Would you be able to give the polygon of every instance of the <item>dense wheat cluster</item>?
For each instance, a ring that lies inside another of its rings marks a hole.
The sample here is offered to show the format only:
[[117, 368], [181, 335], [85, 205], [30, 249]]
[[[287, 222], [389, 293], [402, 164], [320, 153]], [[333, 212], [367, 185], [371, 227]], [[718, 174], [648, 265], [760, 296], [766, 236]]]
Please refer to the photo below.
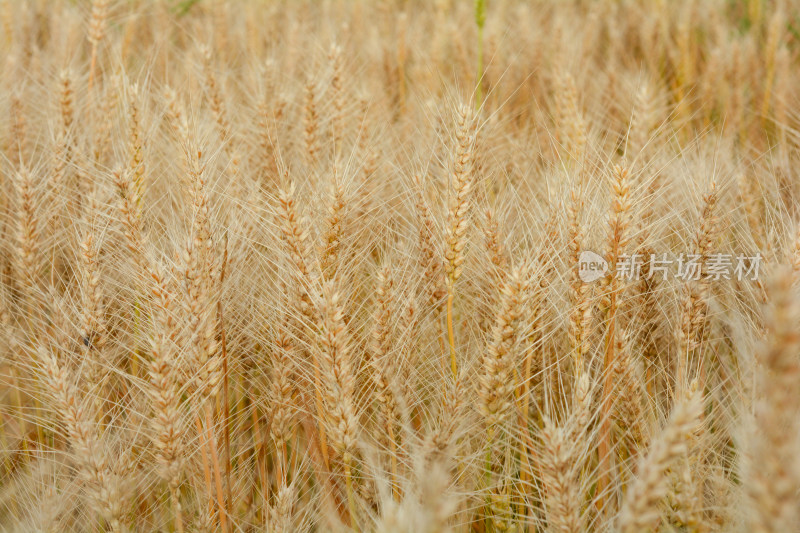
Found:
[[789, 0], [252, 0], [0, 0], [0, 530], [12, 532], [497, 532], [800, 532], [800, 113], [800, 6]]

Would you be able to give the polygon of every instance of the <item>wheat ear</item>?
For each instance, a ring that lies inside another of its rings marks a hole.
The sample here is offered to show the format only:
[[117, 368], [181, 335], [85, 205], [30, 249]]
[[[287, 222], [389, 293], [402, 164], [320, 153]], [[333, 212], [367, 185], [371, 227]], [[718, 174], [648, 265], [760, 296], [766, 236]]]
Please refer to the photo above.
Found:
[[331, 446], [338, 456], [344, 469], [351, 522], [354, 528], [357, 522], [356, 504], [353, 489], [352, 469], [359, 454], [357, 449], [359, 426], [355, 410], [355, 378], [352, 364], [350, 342], [344, 320], [344, 315], [340, 296], [331, 282], [327, 282], [323, 289], [322, 302], [319, 311], [321, 322], [317, 345], [319, 360], [322, 367], [323, 398], [325, 410], [323, 422], [331, 441]]
[[269, 396], [271, 417], [270, 434], [274, 442], [278, 455], [278, 483], [287, 483], [287, 445], [295, 429], [296, 423], [293, 417], [296, 410], [292, 396], [296, 386], [292, 382], [295, 366], [295, 342], [288, 333], [289, 327], [287, 316], [282, 322], [280, 328], [273, 343], [271, 380]]
[[134, 84], [130, 88], [130, 100], [128, 108], [129, 130], [129, 167], [133, 175], [133, 184], [136, 190], [137, 201], [141, 203], [145, 192], [146, 181], [145, 182], [144, 145], [143, 134], [141, 126], [141, 112], [139, 108], [139, 93], [138, 86]]
[[37, 199], [31, 172], [23, 167], [15, 175], [15, 186], [18, 202], [18, 210], [16, 234], [16, 266], [17, 274], [29, 297], [38, 282], [38, 278], [43, 264], [40, 255], [41, 244], [38, 211], [36, 203]]
[[38, 353], [44, 369], [44, 379], [52, 394], [59, 413], [66, 427], [66, 434], [78, 464], [81, 473], [89, 485], [91, 499], [97, 511], [107, 522], [108, 528], [115, 533], [123, 531], [122, 501], [117, 482], [109, 465], [105, 450], [97, 435], [97, 425], [93, 411], [87, 409], [86, 403], [81, 397], [77, 388], [71, 381], [67, 371], [58, 361], [58, 353], [42, 346]]
[[790, 256], [787, 258], [792, 270], [795, 286], [800, 280], [800, 224], [798, 224], [795, 229], [794, 238], [791, 247]]
[[544, 427], [541, 432], [542, 446], [541, 461], [543, 482], [545, 494], [545, 514], [550, 531], [562, 533], [577, 533], [582, 531], [580, 489], [578, 474], [580, 470], [578, 455], [580, 441], [571, 424], [558, 427], [548, 418], [544, 419]]
[[343, 83], [344, 74], [343, 69], [342, 48], [334, 43], [331, 47], [328, 57], [331, 67], [332, 73], [330, 83], [330, 88], [332, 93], [333, 113], [331, 120], [331, 126], [334, 154], [334, 158], [338, 161], [339, 155], [343, 149], [342, 144], [345, 138], [345, 122], [346, 118], [345, 107], [345, 97]]
[[515, 268], [511, 273], [508, 280], [501, 289], [501, 294], [489, 345], [481, 357], [481, 373], [478, 377], [480, 402], [479, 406], [491, 440], [498, 427], [502, 425], [511, 413], [513, 402], [513, 392], [515, 387], [513, 372], [516, 365], [516, 352], [520, 327], [519, 322], [522, 311], [523, 302], [527, 296], [528, 282], [526, 274], [520, 268]]
[[375, 308], [373, 314], [373, 323], [370, 364], [375, 398], [379, 407], [379, 441], [388, 441], [391, 465], [391, 482], [394, 495], [399, 499], [399, 493], [397, 455], [397, 438], [395, 433], [397, 404], [396, 389], [393, 382], [400, 371], [392, 353], [393, 335], [393, 308], [395, 304], [394, 282], [391, 264], [387, 262], [379, 271], [375, 295]]
[[82, 356], [88, 363], [89, 371], [87, 377], [88, 382], [97, 388], [94, 399], [98, 412], [102, 406], [103, 389], [109, 376], [108, 363], [104, 357], [104, 348], [106, 340], [106, 332], [103, 291], [100, 284], [101, 274], [98, 262], [99, 246], [96, 239], [96, 231], [91, 227], [86, 233], [80, 245], [81, 250], [80, 259], [81, 302], [82, 312], [80, 331]]
[[420, 284], [419, 293], [427, 308], [433, 312], [437, 338], [439, 342], [441, 353], [445, 354], [445, 349], [441, 318], [444, 299], [447, 294], [446, 281], [443, 262], [438, 248], [434, 238], [437, 233], [432, 215], [426, 199], [422, 181], [420, 175], [414, 175], [417, 200], [415, 206], [419, 222], [418, 243], [417, 247], [419, 266], [423, 273], [424, 282]]
[[[223, 532], [227, 532], [227, 511], [222, 490], [221, 476], [216, 446], [216, 437], [213, 432], [211, 411], [223, 378], [223, 361], [218, 338], [218, 317], [216, 312], [220, 289], [217, 270], [219, 266], [209, 220], [209, 200], [206, 192], [205, 175], [205, 166], [201, 163], [202, 153], [198, 150], [193, 158], [190, 153], [190, 184], [192, 188], [193, 208], [192, 236], [183, 253], [180, 266], [181, 284], [183, 295], [183, 307], [187, 323], [189, 360], [194, 373], [192, 385], [199, 394], [205, 409], [205, 440], [213, 462], [220, 527]], [[197, 417], [196, 424], [202, 433], [202, 423]]]
[[312, 83], [309, 81], [305, 84], [304, 93], [305, 100], [303, 109], [304, 113], [303, 118], [305, 146], [305, 153], [308, 166], [313, 169], [316, 164], [318, 156], [317, 136], [318, 137], [319, 120], [316, 107], [314, 88]]
[[702, 412], [702, 395], [695, 380], [690, 386], [691, 394], [675, 407], [667, 424], [651, 445], [640, 461], [637, 471], [637, 475], [625, 495], [619, 517], [619, 527], [622, 533], [635, 533], [648, 530], [657, 520], [659, 516], [658, 504], [666, 495], [668, 489], [666, 471], [688, 452], [688, 444], [699, 423]]
[[691, 280], [687, 283], [681, 302], [681, 318], [680, 327], [677, 333], [678, 341], [678, 353], [677, 382], [679, 387], [685, 385], [684, 381], [689, 379], [688, 372], [696, 357], [703, 357], [702, 349], [707, 333], [706, 327], [709, 289], [710, 291], [707, 264], [713, 250], [715, 240], [718, 227], [715, 211], [717, 199], [716, 185], [712, 182], [710, 190], [704, 197], [700, 223], [694, 241], [694, 252], [697, 256], [700, 268], [698, 280]]
[[579, 260], [582, 249], [583, 232], [580, 219], [583, 203], [580, 191], [574, 189], [570, 190], [570, 200], [567, 210], [569, 219], [568, 234], [569, 269], [572, 311], [570, 315], [570, 339], [573, 356], [574, 375], [577, 379], [583, 371], [585, 357], [589, 350], [590, 331], [593, 307], [590, 300], [590, 287], [580, 278], [580, 265]]
[[800, 464], [797, 459], [799, 418], [797, 406], [800, 401], [800, 357], [800, 335], [798, 331], [800, 312], [793, 284], [793, 274], [787, 267], [778, 271], [769, 289], [771, 303], [766, 322], [766, 344], [761, 348], [758, 359], [761, 364], [758, 375], [758, 389], [760, 400], [756, 407], [755, 428], [747, 428], [750, 451], [746, 464], [744, 485], [752, 513], [748, 516], [751, 530], [761, 533], [777, 533], [794, 529], [800, 518]]
[[168, 485], [175, 515], [175, 526], [178, 531], [183, 531], [183, 521], [179, 493], [183, 464], [182, 432], [183, 426], [180, 414], [180, 393], [178, 382], [177, 354], [175, 350], [175, 342], [179, 329], [175, 317], [174, 300], [169, 281], [164, 272], [158, 268], [150, 268], [150, 275], [152, 302], [154, 309], [153, 325], [154, 329], [151, 342], [150, 385], [148, 390], [155, 414], [152, 420], [152, 426], [154, 433], [153, 442], [156, 448], [156, 455], [160, 468], [159, 473]]
[[[528, 284], [527, 273], [518, 268], [514, 268], [501, 289], [500, 301], [496, 313], [490, 342], [481, 357], [481, 372], [478, 378], [479, 408], [487, 431], [486, 450], [486, 475], [491, 477], [495, 453], [500, 449], [500, 436], [507, 420], [513, 412], [516, 383], [514, 376], [518, 356], [517, 352], [520, 329], [519, 321], [521, 316], [523, 304], [527, 296]], [[498, 487], [492, 485], [490, 494], [492, 519], [505, 525], [505, 506], [498, 515], [494, 507], [508, 495], [503, 491], [498, 493]], [[509, 463], [509, 457], [504, 462]]]
[[[311, 296], [311, 292], [316, 285], [313, 279], [317, 271], [313, 270], [314, 260], [309, 249], [308, 239], [309, 235], [306, 226], [306, 221], [300, 219], [295, 201], [296, 191], [295, 183], [291, 183], [287, 189], [282, 189], [279, 194], [279, 208], [277, 220], [286, 249], [293, 267], [293, 276], [295, 280], [296, 298], [300, 313], [309, 324], [317, 323], [317, 310]], [[322, 381], [320, 361], [315, 352], [313, 352], [315, 406], [318, 419], [323, 421], [325, 413], [322, 394]], [[329, 467], [329, 457], [325, 425], [320, 425], [319, 430], [320, 449], [325, 465]]]
[[347, 218], [348, 204], [343, 183], [335, 168], [332, 177], [330, 198], [327, 210], [326, 226], [320, 258], [321, 269], [325, 279], [331, 279], [335, 274], [341, 265], [342, 259], [341, 254], [343, 246], [343, 240], [347, 231]]
[[580, 163], [583, 159], [587, 140], [585, 123], [580, 109], [577, 90], [574, 79], [568, 72], [556, 76], [556, 105], [558, 112], [558, 125], [559, 139], [568, 156], [574, 161]]
[[454, 379], [457, 375], [458, 367], [455, 342], [453, 309], [455, 294], [455, 284], [461, 273], [470, 222], [469, 216], [473, 201], [472, 199], [475, 180], [473, 170], [474, 160], [475, 129], [470, 108], [462, 104], [457, 113], [456, 144], [454, 151], [446, 239], [447, 244], [445, 253], [447, 282], [447, 320], [448, 340], [450, 351], [450, 364]]
[[601, 424], [598, 448], [599, 463], [598, 494], [598, 507], [602, 508], [604, 493], [608, 486], [611, 475], [611, 412], [613, 401], [613, 373], [616, 357], [616, 330], [618, 306], [618, 300], [623, 289], [623, 281], [617, 270], [617, 266], [625, 252], [629, 240], [630, 212], [631, 207], [630, 186], [627, 168], [615, 167], [612, 189], [613, 197], [610, 218], [606, 257], [609, 271], [604, 281], [604, 302], [606, 309], [606, 326], [603, 393], [601, 403]]

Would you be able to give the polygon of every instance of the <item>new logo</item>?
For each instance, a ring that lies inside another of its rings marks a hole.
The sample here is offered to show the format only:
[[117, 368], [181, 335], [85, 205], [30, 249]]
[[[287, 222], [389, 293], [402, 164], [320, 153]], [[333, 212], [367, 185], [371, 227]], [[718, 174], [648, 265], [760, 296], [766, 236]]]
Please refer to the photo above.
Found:
[[609, 267], [607, 262], [603, 257], [596, 253], [591, 251], [582, 251], [579, 257], [579, 276], [582, 281], [586, 283], [591, 283], [603, 277], [607, 272]]

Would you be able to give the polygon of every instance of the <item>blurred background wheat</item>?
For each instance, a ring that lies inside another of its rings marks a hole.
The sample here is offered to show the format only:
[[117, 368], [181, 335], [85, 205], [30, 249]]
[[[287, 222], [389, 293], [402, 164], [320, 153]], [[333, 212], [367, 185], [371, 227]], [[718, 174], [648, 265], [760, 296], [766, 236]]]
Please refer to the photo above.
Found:
[[[800, 231], [800, 113], [800, 6], [790, 0], [379, 0], [1, 0], [0, 10], [0, 530], [13, 532], [364, 531], [389, 532], [800, 531]], [[647, 257], [691, 257], [695, 276], [664, 275]], [[580, 272], [583, 251], [595, 251], [609, 270], [592, 283]], [[748, 275], [720, 275], [720, 260], [748, 257]], [[617, 275], [634, 256], [645, 258], [638, 276]]]

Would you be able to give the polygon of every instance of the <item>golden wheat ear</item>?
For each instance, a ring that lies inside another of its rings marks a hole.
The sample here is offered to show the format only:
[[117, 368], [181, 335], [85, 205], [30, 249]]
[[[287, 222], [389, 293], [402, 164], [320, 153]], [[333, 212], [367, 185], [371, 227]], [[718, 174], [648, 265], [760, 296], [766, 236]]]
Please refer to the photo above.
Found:
[[660, 514], [658, 503], [666, 496], [668, 488], [665, 474], [669, 468], [688, 453], [688, 442], [700, 423], [702, 412], [702, 394], [696, 381], [690, 385], [691, 393], [681, 402], [676, 405], [667, 424], [655, 438], [647, 451], [640, 461], [635, 479], [627, 490], [619, 516], [619, 526], [622, 532], [631, 533], [647, 530], [657, 522]]
[[342, 467], [346, 484], [346, 496], [351, 525], [357, 527], [359, 516], [353, 484], [353, 470], [360, 457], [359, 446], [360, 425], [357, 418], [355, 399], [355, 378], [349, 334], [345, 323], [341, 297], [333, 282], [326, 282], [323, 288], [318, 311], [321, 318], [321, 325], [316, 348], [322, 372], [322, 397], [325, 410], [321, 421], [330, 439], [331, 449], [335, 454], [335, 459]]
[[469, 230], [471, 223], [470, 214], [474, 201], [473, 197], [475, 186], [474, 165], [475, 126], [474, 119], [468, 106], [462, 104], [457, 111], [456, 142], [453, 153], [449, 207], [446, 231], [445, 268], [447, 284], [447, 320], [448, 342], [450, 350], [450, 365], [454, 378], [457, 376], [458, 366], [454, 328], [453, 310], [455, 297], [455, 285], [462, 272]]
[[796, 290], [793, 286], [793, 271], [783, 266], [775, 275], [768, 289], [771, 302], [767, 316], [765, 341], [756, 358], [759, 364], [754, 428], [746, 428], [747, 444], [743, 465], [746, 478], [745, 491], [749, 505], [748, 521], [753, 531], [770, 532], [789, 530], [796, 526], [798, 519], [800, 481], [796, 451], [798, 444], [798, 406], [800, 402], [800, 360], [797, 355], [800, 344], [800, 312], [798, 308]]

